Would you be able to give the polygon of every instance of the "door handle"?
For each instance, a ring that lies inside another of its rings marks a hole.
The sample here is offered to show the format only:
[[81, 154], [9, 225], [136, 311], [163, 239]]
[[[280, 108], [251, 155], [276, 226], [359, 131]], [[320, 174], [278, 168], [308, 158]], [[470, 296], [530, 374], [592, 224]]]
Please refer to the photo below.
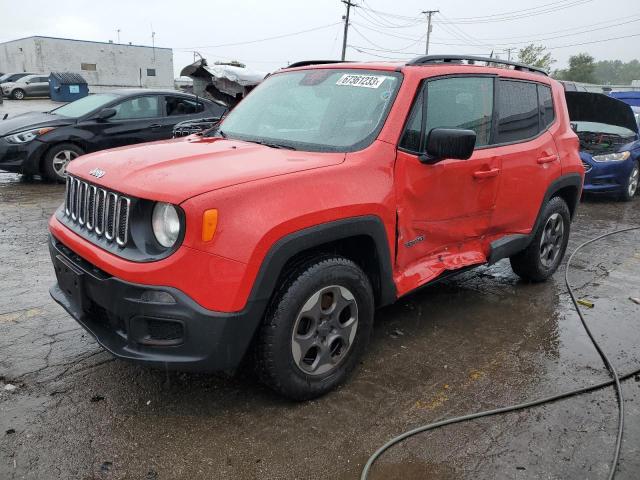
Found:
[[554, 154], [555, 155], [552, 155], [540, 157], [537, 159], [537, 163], [539, 164], [543, 164], [550, 163], [554, 161], [558, 160], [558, 155]]
[[163, 125], [159, 124], [151, 124], [150, 127], [152, 129], [160, 128]]
[[481, 179], [495, 177], [499, 174], [500, 170], [499, 168], [493, 168], [493, 169], [477, 171], [473, 173], [473, 177], [477, 179]]

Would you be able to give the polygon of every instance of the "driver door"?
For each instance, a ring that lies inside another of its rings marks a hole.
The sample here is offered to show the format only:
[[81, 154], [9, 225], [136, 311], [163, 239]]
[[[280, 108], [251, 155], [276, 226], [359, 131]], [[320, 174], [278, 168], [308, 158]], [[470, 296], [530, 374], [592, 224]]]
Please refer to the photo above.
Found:
[[[489, 147], [492, 129], [494, 80], [492, 76], [466, 76], [444, 77], [425, 81], [413, 107], [398, 149], [395, 167], [398, 205], [398, 228], [397, 267], [403, 274], [409, 290], [423, 284], [445, 271], [484, 261], [483, 238], [489, 233], [492, 215], [497, 195], [502, 160]], [[476, 149], [468, 160], [443, 159], [434, 164], [421, 164], [420, 155], [425, 149], [427, 135], [431, 129], [438, 127], [468, 129], [476, 131]]]

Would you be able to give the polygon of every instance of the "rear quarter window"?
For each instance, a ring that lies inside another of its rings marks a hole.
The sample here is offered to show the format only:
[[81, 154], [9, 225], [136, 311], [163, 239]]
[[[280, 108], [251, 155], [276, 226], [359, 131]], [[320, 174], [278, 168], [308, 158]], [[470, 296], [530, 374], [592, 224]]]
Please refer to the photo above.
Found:
[[551, 88], [545, 85], [538, 84], [538, 93], [540, 109], [540, 128], [543, 130], [549, 127], [555, 119], [554, 104], [553, 104]]

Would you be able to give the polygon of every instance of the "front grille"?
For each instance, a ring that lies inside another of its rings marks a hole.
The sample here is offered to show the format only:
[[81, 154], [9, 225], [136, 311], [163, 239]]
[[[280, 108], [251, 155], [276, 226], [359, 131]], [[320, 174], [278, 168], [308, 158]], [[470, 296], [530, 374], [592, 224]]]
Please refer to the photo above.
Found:
[[583, 161], [582, 164], [584, 168], [585, 172], [586, 173], [590, 172], [592, 168], [592, 166], [587, 163]]
[[128, 197], [94, 185], [74, 177], [67, 175], [64, 212], [71, 221], [79, 227], [95, 233], [99, 237], [104, 237], [109, 243], [114, 241], [121, 247], [127, 244], [129, 232], [129, 222], [131, 201]]

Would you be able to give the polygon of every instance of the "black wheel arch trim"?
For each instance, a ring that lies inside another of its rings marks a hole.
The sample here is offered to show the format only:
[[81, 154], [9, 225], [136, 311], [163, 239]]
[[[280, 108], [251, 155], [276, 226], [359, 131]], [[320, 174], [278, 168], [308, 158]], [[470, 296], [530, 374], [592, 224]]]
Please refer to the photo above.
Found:
[[267, 302], [277, 287], [277, 281], [287, 262], [295, 256], [307, 250], [326, 244], [359, 236], [367, 236], [373, 241], [376, 249], [377, 261], [380, 277], [378, 306], [386, 305], [394, 302], [397, 298], [397, 292], [393, 280], [391, 255], [387, 235], [383, 222], [379, 217], [372, 215], [347, 218], [309, 227], [289, 234], [277, 241], [269, 250], [263, 261], [250, 294], [248, 301], [260, 303]]
[[570, 173], [562, 176], [553, 181], [546, 191], [538, 212], [533, 228], [529, 234], [518, 234], [508, 235], [492, 242], [490, 246], [490, 252], [488, 260], [488, 264], [493, 264], [500, 260], [511, 256], [527, 248], [531, 242], [540, 224], [543, 220], [542, 215], [544, 208], [548, 201], [564, 188], [571, 187], [576, 189], [575, 198], [572, 199], [574, 205], [569, 205], [572, 220], [578, 205], [582, 190], [583, 179], [581, 175], [577, 173]]

